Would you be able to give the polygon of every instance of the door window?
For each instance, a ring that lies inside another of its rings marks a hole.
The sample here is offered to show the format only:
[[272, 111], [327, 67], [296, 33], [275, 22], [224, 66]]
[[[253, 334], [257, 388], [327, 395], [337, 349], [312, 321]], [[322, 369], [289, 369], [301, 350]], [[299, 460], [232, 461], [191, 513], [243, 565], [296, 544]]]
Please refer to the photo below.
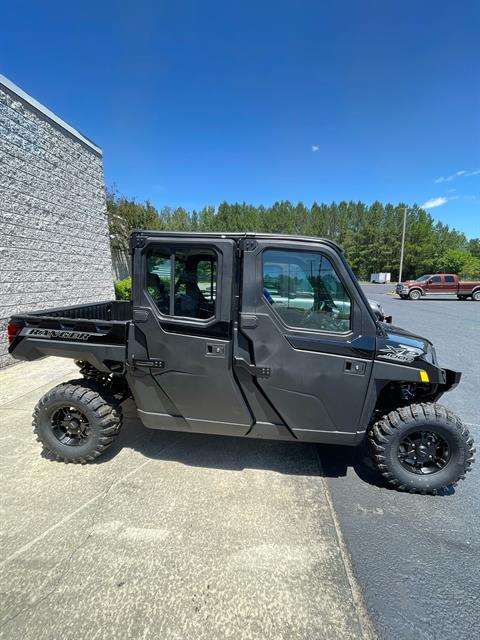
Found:
[[445, 283], [447, 283], [451, 284], [455, 283], [455, 279], [454, 276], [450, 275], [446, 275], [448, 276], [445, 276]]
[[172, 249], [165, 247], [157, 247], [149, 251], [147, 258], [147, 280], [146, 285], [148, 293], [160, 312], [165, 315], [206, 320], [212, 318], [215, 314], [217, 267], [217, 256], [213, 250], [205, 249]]
[[436, 284], [440, 284], [441, 282], [441, 277], [439, 276], [434, 276], [430, 281], [431, 283]]
[[147, 276], [146, 287], [149, 294], [155, 303], [159, 311], [164, 314], [169, 314], [170, 310], [171, 269], [171, 255], [168, 249], [159, 248], [149, 253], [147, 257]]
[[310, 251], [266, 250], [264, 254], [263, 269], [263, 293], [265, 298], [282, 320], [288, 327], [335, 332], [347, 332], [351, 325], [351, 300], [329, 259], [322, 254]]

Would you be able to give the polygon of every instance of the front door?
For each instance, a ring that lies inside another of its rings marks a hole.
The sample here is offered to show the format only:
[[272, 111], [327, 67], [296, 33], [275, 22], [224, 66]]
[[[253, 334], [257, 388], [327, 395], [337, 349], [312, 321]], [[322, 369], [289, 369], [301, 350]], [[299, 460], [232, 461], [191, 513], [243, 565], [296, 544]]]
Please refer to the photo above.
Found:
[[128, 360], [129, 364], [129, 381], [141, 419], [148, 427], [234, 435], [244, 435], [252, 425], [253, 418], [232, 373], [232, 294], [235, 243], [227, 239], [183, 239], [154, 236], [141, 239], [143, 246], [134, 251], [134, 322], [130, 327]]
[[258, 240], [244, 254], [243, 287], [240, 332], [248, 343], [252, 363], [256, 365], [258, 394], [265, 396], [291, 434], [298, 439], [309, 441], [354, 443], [357, 430], [362, 431], [361, 417], [372, 367], [375, 344], [375, 323], [367, 308], [365, 299], [354, 284], [343, 260], [335, 249], [328, 246], [302, 242], [295, 244], [274, 240]]
[[444, 283], [441, 275], [435, 275], [430, 278], [427, 283], [426, 292], [428, 294], [434, 295], [444, 293]]

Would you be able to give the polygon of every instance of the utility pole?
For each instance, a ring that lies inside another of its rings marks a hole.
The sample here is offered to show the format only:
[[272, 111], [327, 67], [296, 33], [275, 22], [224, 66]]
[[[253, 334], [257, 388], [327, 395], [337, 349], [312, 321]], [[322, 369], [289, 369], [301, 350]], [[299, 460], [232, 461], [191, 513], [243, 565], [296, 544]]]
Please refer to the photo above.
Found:
[[404, 256], [405, 233], [406, 229], [407, 207], [404, 207], [403, 229], [402, 234], [401, 251], [400, 260], [399, 275], [398, 282], [401, 283], [402, 281], [403, 262]]

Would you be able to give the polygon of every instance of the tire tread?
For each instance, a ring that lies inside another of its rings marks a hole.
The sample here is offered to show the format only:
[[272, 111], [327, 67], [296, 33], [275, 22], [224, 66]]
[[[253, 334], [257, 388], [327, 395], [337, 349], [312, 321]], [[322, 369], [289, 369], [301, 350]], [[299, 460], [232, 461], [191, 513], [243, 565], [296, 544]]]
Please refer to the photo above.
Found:
[[417, 403], [395, 409], [386, 414], [371, 426], [368, 433], [368, 441], [372, 459], [379, 472], [387, 482], [398, 490], [403, 491], [407, 490], [412, 493], [430, 493], [436, 495], [439, 489], [426, 490], [413, 487], [408, 487], [399, 480], [393, 476], [386, 465], [385, 446], [389, 442], [389, 438], [404, 424], [413, 423], [419, 420], [433, 421], [440, 420], [449, 423], [451, 427], [459, 432], [468, 449], [468, 454], [466, 458], [464, 471], [455, 482], [444, 485], [442, 489], [449, 489], [457, 485], [459, 480], [465, 479], [466, 473], [471, 470], [471, 466], [474, 461], [475, 448], [473, 439], [470, 435], [468, 429], [454, 413], [442, 405], [434, 403]]
[[[42, 444], [44, 453], [51, 459], [64, 463], [85, 464], [94, 460], [99, 456], [112, 444], [119, 432], [122, 425], [122, 412], [118, 402], [99, 382], [82, 378], [62, 383], [48, 391], [39, 401], [34, 409], [33, 416], [33, 430], [38, 442]], [[41, 410], [49, 404], [59, 400], [71, 400], [86, 405], [93, 414], [100, 432], [100, 436], [94, 449], [88, 454], [72, 458], [67, 457], [56, 451], [49, 446], [42, 437], [39, 421]]]

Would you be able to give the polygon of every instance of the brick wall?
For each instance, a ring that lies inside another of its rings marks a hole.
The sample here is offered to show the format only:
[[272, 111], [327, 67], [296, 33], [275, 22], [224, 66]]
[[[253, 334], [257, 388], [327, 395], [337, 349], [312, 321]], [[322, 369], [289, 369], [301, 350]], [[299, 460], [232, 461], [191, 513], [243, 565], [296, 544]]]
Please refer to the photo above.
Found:
[[11, 88], [2, 84], [0, 78], [0, 368], [15, 361], [7, 353], [6, 328], [8, 318], [13, 314], [53, 307], [104, 300], [113, 298], [112, 269], [107, 222], [103, 170], [101, 153], [20, 97]]

